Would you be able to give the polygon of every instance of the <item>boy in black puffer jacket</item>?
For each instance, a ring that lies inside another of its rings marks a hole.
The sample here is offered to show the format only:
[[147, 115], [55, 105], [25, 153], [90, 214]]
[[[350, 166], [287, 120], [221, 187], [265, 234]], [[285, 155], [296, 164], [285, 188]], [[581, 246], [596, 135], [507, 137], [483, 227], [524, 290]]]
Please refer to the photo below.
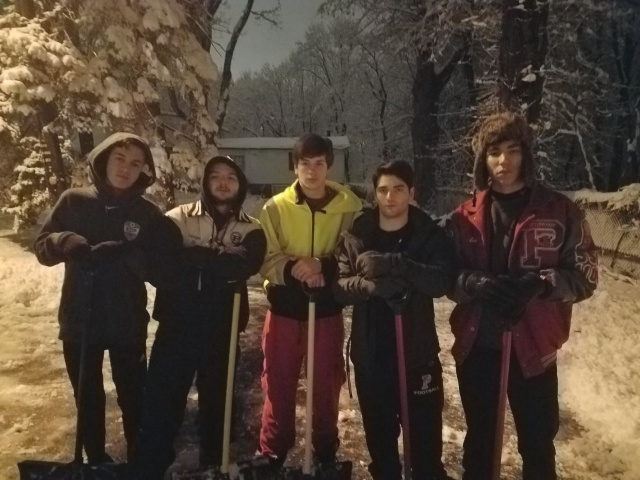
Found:
[[413, 197], [413, 169], [407, 162], [397, 161], [379, 167], [372, 178], [378, 207], [360, 214], [348, 232], [344, 233], [336, 251], [338, 266], [338, 278], [334, 288], [337, 300], [345, 304], [353, 304], [351, 358], [354, 364], [356, 385], [371, 462], [368, 469], [375, 480], [396, 480], [402, 479], [397, 440], [400, 430], [400, 402], [393, 309], [388, 305], [399, 297], [406, 296], [402, 304], [410, 429], [413, 478], [428, 480], [443, 480], [447, 478], [442, 462], [442, 413], [444, 398], [441, 365], [438, 356], [439, 348], [434, 319], [433, 299], [446, 293], [455, 278], [454, 253], [444, 232], [426, 213], [409, 204]]

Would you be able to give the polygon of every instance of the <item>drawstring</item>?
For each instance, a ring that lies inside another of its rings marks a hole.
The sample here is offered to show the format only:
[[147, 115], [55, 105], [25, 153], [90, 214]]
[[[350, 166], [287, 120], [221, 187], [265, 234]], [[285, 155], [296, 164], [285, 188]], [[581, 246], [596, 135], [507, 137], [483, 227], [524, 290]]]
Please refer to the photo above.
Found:
[[350, 355], [352, 336], [350, 333], [346, 346], [346, 364], [345, 362], [346, 371], [347, 383], [350, 399], [353, 399], [352, 388], [351, 384], [350, 371]]
[[475, 187], [473, 190], [472, 205], [475, 209], [476, 206], [477, 198], [477, 190]]

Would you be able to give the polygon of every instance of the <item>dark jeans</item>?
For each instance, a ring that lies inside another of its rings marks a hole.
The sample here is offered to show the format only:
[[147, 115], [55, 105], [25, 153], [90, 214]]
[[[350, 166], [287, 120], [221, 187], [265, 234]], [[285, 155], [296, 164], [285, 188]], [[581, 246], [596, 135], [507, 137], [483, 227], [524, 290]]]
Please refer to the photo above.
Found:
[[[558, 384], [556, 364], [542, 374], [531, 378], [524, 378], [515, 354], [512, 353], [509, 372], [508, 397], [518, 437], [518, 449], [523, 461], [523, 480], [556, 480], [554, 442], [559, 426]], [[461, 397], [467, 424], [467, 432], [464, 442], [463, 466], [464, 470], [463, 480], [487, 480], [491, 475], [495, 436], [501, 362], [501, 352], [497, 350], [485, 349], [474, 347], [465, 362], [457, 367], [457, 373]]]
[[[398, 449], [398, 439], [400, 432], [400, 404], [396, 357], [392, 351], [383, 358], [377, 358], [375, 370], [369, 374], [362, 368], [355, 367], [355, 382], [363, 420], [367, 445], [372, 460], [369, 470], [374, 480], [401, 480], [401, 468]], [[442, 460], [442, 412], [444, 400], [441, 364], [437, 358], [429, 365], [408, 372], [407, 376], [412, 468], [413, 478], [421, 480], [446, 478]]]
[[195, 376], [198, 393], [198, 413], [200, 444], [200, 465], [217, 465], [221, 464], [224, 413], [230, 330], [226, 328], [211, 328], [212, 324], [179, 326], [160, 323], [152, 349], [149, 366], [149, 374], [144, 406], [144, 415], [140, 437], [141, 446], [136, 468], [145, 474], [140, 478], [150, 479], [160, 478], [175, 459], [173, 444], [183, 421], [189, 391]]
[[[108, 349], [113, 381], [116, 388], [117, 400], [122, 412], [124, 433], [127, 443], [128, 458], [132, 458], [137, 445], [137, 432], [141, 417], [142, 403], [146, 373], [146, 349], [144, 344], [137, 346], [120, 346], [88, 345], [84, 366], [86, 370], [85, 376], [86, 382], [83, 388], [83, 418], [82, 439], [89, 463], [99, 463], [105, 459], [105, 395], [102, 371], [104, 351]], [[63, 342], [63, 352], [68, 375], [74, 390], [74, 396], [78, 406], [78, 387], [81, 356], [81, 343]]]

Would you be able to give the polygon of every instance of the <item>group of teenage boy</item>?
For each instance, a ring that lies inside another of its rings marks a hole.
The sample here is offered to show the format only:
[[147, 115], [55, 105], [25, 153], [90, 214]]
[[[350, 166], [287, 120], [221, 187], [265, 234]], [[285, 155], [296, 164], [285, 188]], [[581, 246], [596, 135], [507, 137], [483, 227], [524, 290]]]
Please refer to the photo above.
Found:
[[[524, 480], [555, 480], [554, 438], [559, 427], [557, 352], [569, 335], [572, 304], [590, 296], [597, 285], [597, 257], [584, 216], [572, 202], [535, 179], [532, 130], [521, 116], [506, 111], [486, 117], [473, 137], [474, 183], [479, 192], [455, 210], [446, 231], [414, 203], [414, 171], [408, 162], [396, 161], [380, 165], [372, 175], [375, 207], [367, 210], [349, 189], [326, 178], [334, 159], [330, 140], [314, 134], [303, 134], [292, 149], [296, 181], [265, 204], [257, 221], [241, 210], [249, 186], [245, 174], [229, 156], [214, 156], [205, 165], [199, 199], [164, 214], [142, 194], [155, 180], [154, 160], [146, 140], [129, 133], [113, 133], [88, 155], [92, 187], [67, 189], [54, 207], [35, 243], [36, 256], [44, 265], [66, 264], [59, 312], [60, 334], [67, 371], [77, 399], [81, 366], [84, 370], [82, 439], [89, 464], [112, 461], [105, 451], [105, 397], [102, 374], [103, 352], [108, 349], [133, 477], [148, 480], [161, 479], [175, 458], [173, 443], [183, 419], [188, 394], [194, 379], [198, 391], [200, 456], [202, 466], [220, 465], [225, 391], [234, 292], [241, 291], [240, 332], [250, 318], [246, 280], [260, 271], [269, 301], [262, 338], [264, 361], [261, 381], [265, 396], [258, 451], [276, 469], [282, 466], [295, 441], [296, 389], [306, 348], [309, 290], [315, 291], [316, 308], [313, 447], [317, 464], [333, 463], [338, 449], [339, 392], [345, 380], [343, 306], [352, 305], [351, 356], [373, 479], [396, 480], [402, 475], [398, 449], [400, 406], [393, 304], [400, 299], [403, 322], [413, 479], [447, 480], [442, 460], [443, 381], [432, 299], [447, 295], [457, 303], [450, 318], [460, 395], [467, 425], [463, 455], [464, 480], [488, 480], [492, 466], [501, 366], [501, 334], [508, 329], [514, 335], [507, 394], [515, 422]], [[159, 323], [147, 368], [146, 348], [147, 322], [145, 281], [157, 287], [153, 316]]]

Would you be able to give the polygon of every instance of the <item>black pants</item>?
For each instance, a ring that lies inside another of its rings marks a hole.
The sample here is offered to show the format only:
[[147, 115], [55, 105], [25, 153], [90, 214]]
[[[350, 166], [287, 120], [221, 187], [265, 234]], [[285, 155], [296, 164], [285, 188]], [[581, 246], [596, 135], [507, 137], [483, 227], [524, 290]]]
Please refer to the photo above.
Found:
[[[383, 358], [378, 358], [375, 371], [368, 373], [362, 368], [355, 367], [355, 379], [368, 449], [372, 460], [369, 470], [374, 480], [401, 480], [401, 468], [398, 449], [398, 439], [400, 432], [400, 404], [396, 356], [392, 351]], [[413, 478], [417, 480], [439, 480], [446, 477], [442, 461], [442, 412], [444, 400], [441, 363], [436, 358], [431, 364], [407, 373], [412, 470]]]
[[[113, 381], [116, 388], [117, 400], [122, 412], [124, 433], [127, 443], [128, 459], [132, 458], [137, 445], [137, 432], [140, 423], [147, 362], [145, 344], [137, 346], [118, 346], [88, 345], [85, 360], [86, 375], [83, 390], [83, 418], [82, 439], [89, 463], [99, 463], [105, 459], [105, 395], [102, 371], [104, 351], [108, 349]], [[67, 372], [74, 390], [74, 396], [78, 406], [78, 388], [81, 357], [81, 343], [63, 342], [63, 351]]]
[[175, 325], [162, 322], [158, 328], [151, 353], [142, 427], [140, 455], [137, 461], [137, 468], [145, 479], [161, 478], [166, 469], [171, 465], [175, 458], [173, 443], [183, 422], [188, 394], [195, 376], [198, 393], [198, 413], [200, 444], [200, 465], [217, 465], [221, 464], [227, 367], [228, 363], [230, 330], [227, 325]]
[[[556, 364], [542, 374], [528, 379], [524, 379], [516, 355], [512, 353], [509, 376], [508, 391], [509, 404], [513, 415], [518, 438], [518, 449], [523, 461], [523, 480], [556, 480], [554, 442], [559, 426], [558, 385]], [[501, 351], [474, 347], [465, 362], [457, 368], [457, 373], [461, 397], [467, 424], [467, 432], [464, 442], [463, 466], [464, 470], [463, 480], [487, 480], [491, 474], [495, 436], [501, 362]]]

